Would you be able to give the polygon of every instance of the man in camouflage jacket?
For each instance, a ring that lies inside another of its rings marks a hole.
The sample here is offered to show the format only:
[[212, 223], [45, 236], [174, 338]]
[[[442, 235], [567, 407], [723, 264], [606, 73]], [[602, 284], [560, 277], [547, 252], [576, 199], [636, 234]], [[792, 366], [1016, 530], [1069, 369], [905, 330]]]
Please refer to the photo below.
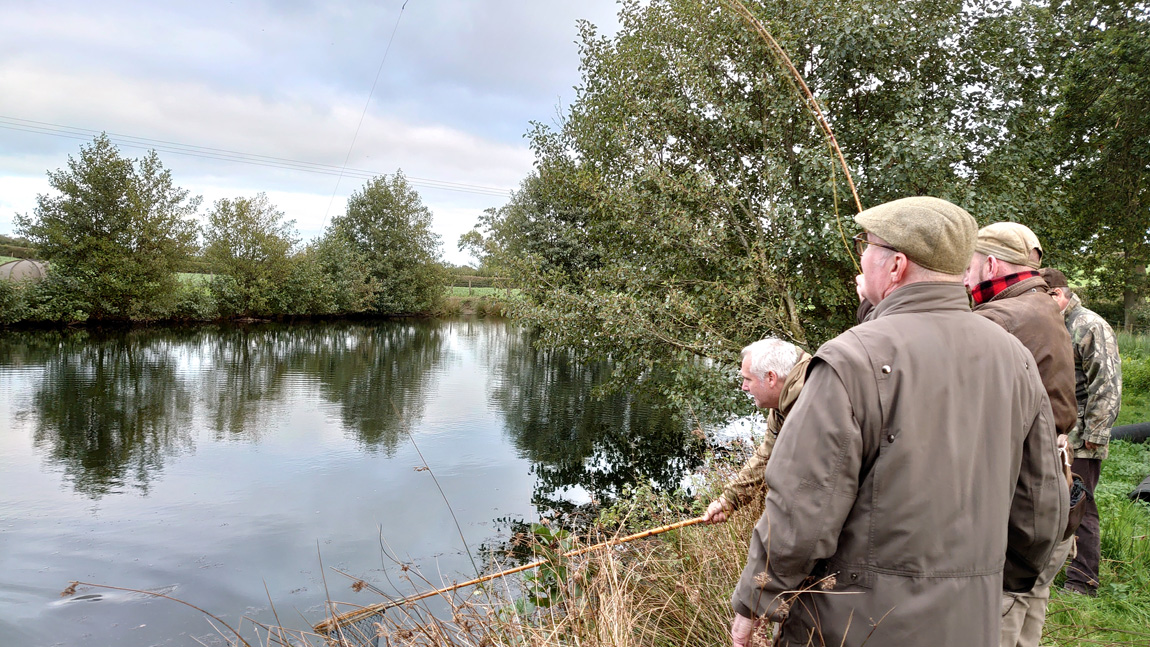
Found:
[[704, 516], [711, 523], [725, 522], [733, 512], [765, 494], [764, 472], [776, 440], [786, 418], [800, 393], [811, 356], [794, 345], [776, 338], [766, 338], [749, 345], [742, 350], [741, 374], [743, 378], [742, 387], [754, 400], [757, 407], [769, 410], [766, 417], [767, 427], [763, 440], [755, 449], [754, 453], [734, 478], [725, 484], [721, 496], [710, 504]]
[[[1088, 489], [1093, 493], [1099, 480], [1101, 460], [1107, 457], [1111, 428], [1119, 413], [1121, 398], [1121, 363], [1115, 334], [1107, 322], [1094, 312], [1082, 306], [1080, 299], [1069, 287], [1065, 275], [1060, 271], [1049, 268], [1042, 271], [1052, 289], [1054, 299], [1064, 314], [1066, 325], [1072, 339], [1075, 363], [1078, 421], [1070, 435], [1070, 446], [1076, 456], [1071, 469], [1083, 478]], [[1091, 498], [1085, 502], [1086, 511], [1077, 533], [1077, 554], [1067, 569], [1065, 589], [1093, 596], [1097, 591], [1100, 554], [1099, 518], [1095, 501]]]

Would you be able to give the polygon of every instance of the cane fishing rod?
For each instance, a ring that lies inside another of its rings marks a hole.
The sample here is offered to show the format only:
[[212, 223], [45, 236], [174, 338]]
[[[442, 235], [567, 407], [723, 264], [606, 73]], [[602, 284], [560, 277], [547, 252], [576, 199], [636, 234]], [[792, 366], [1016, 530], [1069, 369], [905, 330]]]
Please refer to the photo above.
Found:
[[[411, 596], [367, 606], [332, 617], [313, 626], [316, 633], [327, 635], [339, 628], [365, 619], [402, 605], [489, 581], [520, 572], [536, 568], [545, 564], [550, 560], [543, 559], [442, 588]], [[704, 522], [705, 517], [698, 517], [655, 528], [563, 553], [560, 557], [569, 558], [585, 554], [598, 549], [615, 546]]]
[[[844, 173], [858, 212], [862, 212], [863, 208], [851, 172], [835, 136], [833, 130], [820, 105], [802, 76], [790, 58], [780, 44], [746, 6], [742, 0], [721, 0], [729, 7], [741, 16], [765, 42], [789, 73], [788, 77], [804, 105], [812, 115], [818, 127], [824, 134], [832, 151], [836, 155]], [[836, 197], [835, 201], [836, 219], [842, 241], [856, 269], [861, 271], [848, 243], [838, 214]]]

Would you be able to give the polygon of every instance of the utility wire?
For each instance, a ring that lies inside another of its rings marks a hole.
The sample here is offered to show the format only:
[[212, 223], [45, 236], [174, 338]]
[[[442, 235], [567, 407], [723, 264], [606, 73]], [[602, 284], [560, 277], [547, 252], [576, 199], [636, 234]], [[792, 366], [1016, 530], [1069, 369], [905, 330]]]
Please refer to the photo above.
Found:
[[[357, 169], [325, 164], [194, 145], [122, 134], [104, 132], [113, 142], [125, 147], [153, 150], [206, 159], [214, 159], [260, 166], [328, 175], [341, 175], [361, 179], [370, 179], [387, 174], [364, 169]], [[52, 123], [35, 121], [0, 115], [0, 128], [11, 130], [75, 139], [85, 140], [101, 133], [99, 131]], [[433, 188], [484, 195], [507, 196], [511, 190], [487, 186], [408, 176], [412, 184]]]
[[[386, 47], [366, 102], [350, 145], [343, 165], [346, 168], [367, 111], [389, 52], [408, 0], [404, 0]], [[326, 222], [339, 187], [343, 174], [342, 170], [337, 178], [329, 204], [325, 212], [322, 226], [326, 226]]]

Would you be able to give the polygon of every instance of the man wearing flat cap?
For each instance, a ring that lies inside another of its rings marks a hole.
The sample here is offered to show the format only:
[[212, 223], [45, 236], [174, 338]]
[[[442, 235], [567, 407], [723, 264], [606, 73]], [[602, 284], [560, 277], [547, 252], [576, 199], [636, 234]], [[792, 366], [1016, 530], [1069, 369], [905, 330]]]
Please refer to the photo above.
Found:
[[870, 319], [823, 345], [812, 359], [802, 393], [786, 421], [764, 475], [768, 490], [765, 509], [751, 537], [747, 564], [733, 594], [732, 643], [744, 646], [767, 618], [781, 622], [777, 645], [998, 645], [1002, 590], [1028, 590], [1049, 558], [1067, 521], [1068, 495], [1060, 468], [1050, 404], [1030, 352], [1016, 339], [985, 318], [972, 316], [962, 277], [973, 251], [978, 226], [966, 211], [941, 199], [920, 197], [899, 200], [869, 209], [855, 217], [865, 232], [856, 238], [864, 279], [860, 288], [875, 307]]
[[[1050, 297], [1050, 288], [1039, 273], [1042, 250], [1038, 239], [1028, 227], [1014, 222], [998, 222], [979, 229], [973, 256], [964, 275], [964, 282], [971, 291], [974, 312], [989, 319], [1020, 340], [1032, 354], [1051, 404], [1056, 430], [1063, 446], [1077, 419], [1074, 379], [1074, 360], [1071, 342], [1058, 307]], [[1071, 540], [1061, 542], [1031, 590], [1022, 593], [1004, 592], [1000, 646], [1005, 647], [1037, 647], [1042, 632], [1051, 583], [1061, 568], [1072, 547]]]
[[[1078, 419], [1068, 441], [1074, 456], [1072, 470], [1083, 478], [1089, 491], [1094, 492], [1100, 476], [1100, 462], [1107, 457], [1111, 429], [1120, 411], [1122, 381], [1121, 360], [1115, 335], [1109, 324], [1099, 315], [1083, 306], [1080, 299], [1069, 286], [1066, 276], [1059, 270], [1047, 268], [1041, 272], [1050, 285], [1054, 300], [1063, 313], [1073, 344]], [[1085, 512], [1076, 534], [1077, 552], [1067, 570], [1065, 590], [1094, 596], [1099, 583], [1100, 544], [1098, 510], [1092, 498], [1084, 500]]]

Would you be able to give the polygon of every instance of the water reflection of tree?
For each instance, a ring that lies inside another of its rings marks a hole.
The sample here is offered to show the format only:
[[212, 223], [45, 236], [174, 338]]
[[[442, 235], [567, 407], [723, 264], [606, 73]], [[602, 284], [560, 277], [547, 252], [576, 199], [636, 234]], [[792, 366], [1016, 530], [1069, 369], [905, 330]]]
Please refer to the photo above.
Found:
[[308, 388], [317, 382], [325, 399], [339, 406], [343, 425], [364, 445], [391, 453], [401, 439], [401, 428], [421, 418], [431, 370], [439, 361], [443, 336], [433, 322], [402, 321], [373, 324], [338, 323], [332, 324], [267, 325], [223, 329], [208, 347], [206, 360], [215, 368], [204, 376], [204, 394], [213, 428], [218, 433], [256, 438], [278, 407], [289, 397], [292, 384]]
[[413, 426], [423, 415], [427, 389], [434, 369], [441, 360], [444, 334], [437, 322], [406, 320], [372, 325], [345, 324], [317, 329], [308, 358], [308, 371], [318, 377], [324, 397], [339, 405], [343, 423], [368, 448], [381, 448], [391, 455], [401, 440], [404, 426]]
[[284, 377], [305, 361], [306, 345], [292, 329], [277, 325], [267, 326], [232, 326], [210, 329], [192, 351], [201, 365], [209, 368], [200, 374], [201, 399], [205, 406], [208, 422], [218, 439], [227, 437], [258, 440], [272, 413], [283, 399]]
[[625, 486], [649, 482], [663, 489], [675, 488], [686, 471], [698, 463], [699, 449], [683, 423], [648, 388], [598, 395], [596, 389], [606, 381], [612, 370], [608, 363], [579, 363], [566, 353], [537, 350], [532, 344], [529, 333], [508, 334], [504, 367], [498, 370], [492, 397], [504, 411], [508, 433], [517, 448], [535, 464], [533, 469], [537, 477], [533, 502], [544, 508], [565, 508], [558, 491], [569, 486], [581, 486], [602, 501], [619, 494]]
[[43, 361], [44, 373], [30, 400], [35, 424], [33, 442], [52, 461], [60, 464], [77, 491], [96, 498], [129, 484], [145, 491], [166, 457], [192, 446], [189, 424], [192, 400], [187, 387], [178, 377], [174, 348], [180, 343], [178, 332], [165, 335], [145, 332], [124, 332], [109, 334], [76, 333], [56, 334], [54, 348], [35, 341], [24, 361]]

